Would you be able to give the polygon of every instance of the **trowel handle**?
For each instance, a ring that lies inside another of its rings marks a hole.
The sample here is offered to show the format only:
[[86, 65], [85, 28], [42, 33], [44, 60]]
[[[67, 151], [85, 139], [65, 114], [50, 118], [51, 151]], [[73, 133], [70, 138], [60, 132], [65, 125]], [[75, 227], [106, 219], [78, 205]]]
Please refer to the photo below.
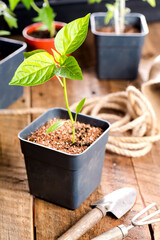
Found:
[[128, 234], [128, 230], [127, 229], [124, 225], [120, 225], [116, 227], [96, 237], [91, 240], [120, 240], [124, 239], [124, 237]]
[[106, 215], [106, 209], [102, 206], [97, 206], [89, 212], [83, 217], [73, 226], [65, 233], [60, 237], [56, 240], [76, 240], [78, 239], [91, 228], [98, 222]]

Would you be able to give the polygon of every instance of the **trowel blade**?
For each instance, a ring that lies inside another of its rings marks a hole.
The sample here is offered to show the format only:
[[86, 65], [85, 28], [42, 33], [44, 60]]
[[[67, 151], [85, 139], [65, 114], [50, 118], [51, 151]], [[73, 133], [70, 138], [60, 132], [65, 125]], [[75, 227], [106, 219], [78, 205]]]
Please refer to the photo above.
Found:
[[106, 208], [107, 212], [111, 212], [115, 217], [120, 218], [127, 212], [131, 209], [134, 204], [136, 200], [136, 191], [134, 188], [126, 187], [117, 190], [107, 195], [102, 199], [101, 200], [94, 203], [90, 206], [95, 206], [100, 205]]

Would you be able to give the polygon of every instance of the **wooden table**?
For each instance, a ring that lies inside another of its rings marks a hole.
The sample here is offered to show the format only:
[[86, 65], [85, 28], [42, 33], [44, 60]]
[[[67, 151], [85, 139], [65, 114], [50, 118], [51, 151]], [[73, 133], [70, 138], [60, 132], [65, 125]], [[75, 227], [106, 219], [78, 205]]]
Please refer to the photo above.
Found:
[[[101, 184], [83, 204], [76, 210], [72, 211], [36, 198], [30, 195], [28, 185], [23, 156], [20, 149], [20, 145], [17, 136], [18, 132], [31, 122], [37, 116], [33, 115], [25, 115], [21, 116], [17, 115], [1, 115], [0, 118], [0, 240], [51, 240], [55, 239], [62, 234], [91, 209], [90, 204], [96, 200], [118, 188], [129, 186], [135, 187], [137, 191], [137, 200], [132, 210], [119, 220], [107, 216], [80, 238], [82, 240], [88, 240], [119, 224], [129, 225], [133, 216], [151, 202], [156, 202], [160, 205], [160, 142], [154, 144], [152, 151], [143, 157], [137, 158], [130, 158], [120, 156], [106, 152], [102, 178]], [[133, 81], [98, 80], [95, 69], [95, 64], [94, 41], [90, 32], [85, 43], [76, 54], [83, 71], [84, 81], [67, 80], [67, 84], [69, 95], [70, 105], [86, 96], [87, 98], [104, 95], [108, 93], [124, 90], [130, 84], [140, 88], [142, 82], [147, 80], [150, 67], [154, 57], [160, 53], [160, 23], [154, 23], [150, 25], [150, 33], [147, 38], [144, 49], [139, 69], [139, 75], [137, 79]], [[43, 85], [24, 89], [24, 96], [9, 108], [14, 109], [33, 107], [42, 107], [47, 108], [59, 106], [60, 107], [65, 107], [63, 92], [58, 81], [49, 81]], [[160, 239], [160, 224], [149, 226], [137, 227], [131, 230], [126, 238], [128, 240], [156, 240]]]

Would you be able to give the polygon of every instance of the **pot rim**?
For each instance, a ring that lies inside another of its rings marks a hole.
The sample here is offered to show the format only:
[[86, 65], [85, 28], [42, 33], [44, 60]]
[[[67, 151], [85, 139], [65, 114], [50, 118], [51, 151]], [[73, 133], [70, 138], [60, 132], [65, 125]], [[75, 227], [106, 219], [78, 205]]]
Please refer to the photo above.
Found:
[[[25, 38], [29, 40], [36, 41], [44, 41], [48, 42], [53, 41], [54, 38], [42, 38], [44, 39], [39, 38], [35, 38], [29, 35], [28, 36], [28, 31], [29, 31], [31, 27], [38, 27], [44, 24], [41, 22], [37, 22], [39, 23], [34, 23], [30, 25], [29, 25], [23, 29], [22, 34], [24, 37]], [[61, 28], [65, 26], [66, 24], [66, 23], [58, 21], [54, 21], [55, 27], [57, 27]]]
[[96, 30], [96, 26], [95, 21], [96, 23], [95, 17], [100, 17], [104, 18], [106, 16], [106, 12], [95, 12], [97, 13], [92, 13], [90, 18], [91, 22], [91, 30], [93, 34], [101, 36], [110, 36], [121, 37], [119, 36], [131, 37], [135, 36], [136, 37], [141, 37], [146, 35], [150, 32], [149, 31], [147, 24], [146, 19], [144, 15], [139, 13], [130, 13], [126, 14], [126, 17], [138, 17], [140, 19], [143, 26], [143, 28], [141, 32], [139, 33], [121, 33], [117, 34], [113, 33], [99, 32]]
[[0, 41], [7, 42], [8, 42], [12, 44], [19, 44], [19, 48], [4, 58], [5, 59], [0, 60], [0, 64], [1, 64], [7, 61], [14, 56], [23, 51], [26, 49], [27, 45], [26, 43], [22, 41], [18, 41], [13, 39], [3, 38], [5, 37], [0, 37]]
[[[28, 129], [29, 126], [31, 126], [37, 121], [45, 115], [45, 114], [54, 110], [58, 110], [67, 111], [66, 109], [58, 107], [54, 107], [56, 108], [51, 108], [46, 111], [33, 121], [27, 126], [21, 130], [18, 134], [18, 138], [22, 141], [26, 142], [27, 143], [34, 144], [34, 145], [42, 147], [50, 150], [55, 151], [62, 154], [75, 157], [76, 156], [80, 156], [86, 153], [93, 145], [94, 144], [101, 138], [110, 130], [111, 124], [106, 120], [99, 119], [91, 116], [80, 113], [77, 115], [79, 115], [83, 116], [87, 118], [91, 118], [108, 124], [108, 126], [100, 136], [86, 149], [81, 153], [77, 154], [72, 154], [68, 153], [55, 149], [36, 143], [26, 140], [25, 138], [20, 135], [24, 134], [23, 135], [25, 134], [23, 132]], [[49, 119], [44, 123], [42, 125], [46, 123]], [[70, 111], [73, 113], [76, 113], [72, 111]], [[34, 132], [36, 129], [35, 127]], [[39, 128], [38, 126], [37, 130]], [[28, 134], [27, 136], [29, 136]]]

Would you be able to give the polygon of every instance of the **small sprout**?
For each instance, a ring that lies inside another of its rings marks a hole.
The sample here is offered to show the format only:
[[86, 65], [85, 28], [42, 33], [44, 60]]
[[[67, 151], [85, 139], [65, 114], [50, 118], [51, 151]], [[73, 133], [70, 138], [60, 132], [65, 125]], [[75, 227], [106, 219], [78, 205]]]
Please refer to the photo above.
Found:
[[77, 116], [81, 111], [84, 105], [86, 98], [85, 98], [81, 100], [77, 106], [76, 109], [75, 122], [77, 121]]
[[52, 126], [50, 126], [46, 132], [47, 134], [52, 132], [56, 130], [60, 127], [66, 122], [64, 121], [59, 121], [55, 122]]

